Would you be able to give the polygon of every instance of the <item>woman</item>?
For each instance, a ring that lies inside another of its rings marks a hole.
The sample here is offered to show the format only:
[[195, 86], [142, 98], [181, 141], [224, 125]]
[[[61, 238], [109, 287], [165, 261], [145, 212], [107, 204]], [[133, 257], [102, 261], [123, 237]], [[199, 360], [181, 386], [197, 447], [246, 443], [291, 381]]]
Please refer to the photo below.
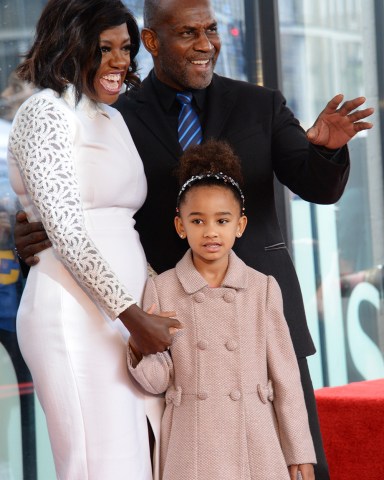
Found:
[[125, 346], [128, 332], [148, 351], [164, 350], [171, 342], [169, 327], [179, 325], [177, 321], [148, 315], [135, 304], [140, 301], [147, 274], [146, 260], [134, 224], [133, 216], [146, 197], [146, 182], [141, 161], [121, 114], [107, 105], [115, 102], [123, 84], [136, 83], [134, 59], [139, 47], [139, 31], [134, 19], [120, 0], [49, 0], [38, 22], [35, 41], [17, 72], [22, 79], [35, 84], [40, 90], [21, 106], [15, 118], [9, 139], [9, 172], [12, 185], [30, 219], [42, 221], [52, 244], [40, 257], [40, 263], [29, 274], [18, 313], [17, 330], [21, 350], [32, 374], [36, 391], [45, 412], [58, 478], [72, 480], [111, 480], [126, 479], [145, 480], [152, 479], [144, 394], [128, 376], [125, 358]]

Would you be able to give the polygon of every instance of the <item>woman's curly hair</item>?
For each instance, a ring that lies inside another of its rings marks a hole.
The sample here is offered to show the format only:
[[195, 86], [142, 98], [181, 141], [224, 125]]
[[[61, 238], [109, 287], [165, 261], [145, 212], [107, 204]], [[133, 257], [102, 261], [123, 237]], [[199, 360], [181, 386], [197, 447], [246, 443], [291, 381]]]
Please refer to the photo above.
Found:
[[17, 68], [16, 72], [21, 79], [31, 83], [40, 88], [50, 88], [62, 95], [68, 83], [73, 84], [76, 92], [76, 100], [79, 101], [84, 90], [84, 80], [89, 91], [95, 92], [93, 81], [101, 61], [101, 54], [99, 46], [99, 38], [101, 33], [106, 30], [126, 23], [131, 41], [131, 62], [129, 70], [124, 82], [128, 87], [138, 85], [140, 81], [136, 75], [137, 65], [135, 58], [139, 50], [140, 44], [140, 35], [137, 23], [133, 15], [120, 0], [49, 0], [42, 13], [37, 25], [34, 41], [24, 60]]

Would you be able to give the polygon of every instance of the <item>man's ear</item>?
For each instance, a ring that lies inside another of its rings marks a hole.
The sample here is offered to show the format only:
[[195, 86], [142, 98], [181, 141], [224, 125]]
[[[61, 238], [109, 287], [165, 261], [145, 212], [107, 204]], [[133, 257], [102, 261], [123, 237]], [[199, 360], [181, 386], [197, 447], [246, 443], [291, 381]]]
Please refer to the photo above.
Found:
[[143, 28], [141, 32], [141, 39], [143, 44], [145, 48], [152, 56], [156, 57], [158, 54], [158, 38], [156, 33], [154, 30], [147, 28]]

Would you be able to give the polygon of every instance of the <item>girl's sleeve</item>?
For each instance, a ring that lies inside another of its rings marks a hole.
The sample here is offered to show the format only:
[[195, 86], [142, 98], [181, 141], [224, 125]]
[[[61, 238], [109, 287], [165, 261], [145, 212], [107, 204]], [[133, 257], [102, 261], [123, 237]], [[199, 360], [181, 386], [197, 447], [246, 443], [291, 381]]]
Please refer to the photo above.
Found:
[[130, 350], [128, 347], [128, 367], [132, 375], [139, 384], [148, 392], [154, 394], [159, 394], [165, 392], [170, 384], [171, 379], [173, 375], [173, 365], [171, 357], [168, 351], [161, 353], [145, 356], [141, 360], [134, 368]]
[[94, 299], [111, 318], [116, 318], [123, 311], [136, 302], [119, 281], [90, 238], [85, 227], [78, 181], [74, 164], [74, 130], [71, 126], [70, 117], [66, 111], [50, 99], [42, 97], [33, 97], [22, 106], [15, 120], [9, 142], [10, 148], [19, 166], [26, 188], [39, 212], [45, 229], [53, 247], [62, 261], [79, 283]]
[[[128, 367], [132, 375], [145, 390], [153, 394], [157, 394], [165, 392], [171, 383], [173, 376], [173, 363], [169, 351], [164, 352], [151, 355], [145, 356], [139, 361], [135, 367], [133, 366], [136, 362], [133, 352], [128, 347]], [[146, 310], [155, 304], [158, 314], [160, 304], [154, 279], [150, 277], [147, 281], [144, 293], [143, 305]]]
[[273, 403], [276, 414], [281, 445], [287, 465], [310, 463], [316, 463], [316, 456], [310, 431], [307, 412], [301, 382], [299, 368], [287, 324], [283, 312], [283, 303], [280, 289], [274, 277], [268, 276], [268, 291], [266, 299], [267, 325], [267, 355], [268, 373], [273, 386]]

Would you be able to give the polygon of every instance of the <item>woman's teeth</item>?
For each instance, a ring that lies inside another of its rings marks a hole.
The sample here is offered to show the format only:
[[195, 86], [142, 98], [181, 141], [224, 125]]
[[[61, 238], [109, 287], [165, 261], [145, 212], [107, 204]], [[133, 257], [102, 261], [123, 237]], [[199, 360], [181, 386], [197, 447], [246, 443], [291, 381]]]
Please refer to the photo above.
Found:
[[101, 77], [100, 81], [103, 87], [107, 90], [111, 92], [114, 92], [119, 90], [120, 89], [120, 85], [121, 75], [119, 74], [109, 74], [102, 77]]

